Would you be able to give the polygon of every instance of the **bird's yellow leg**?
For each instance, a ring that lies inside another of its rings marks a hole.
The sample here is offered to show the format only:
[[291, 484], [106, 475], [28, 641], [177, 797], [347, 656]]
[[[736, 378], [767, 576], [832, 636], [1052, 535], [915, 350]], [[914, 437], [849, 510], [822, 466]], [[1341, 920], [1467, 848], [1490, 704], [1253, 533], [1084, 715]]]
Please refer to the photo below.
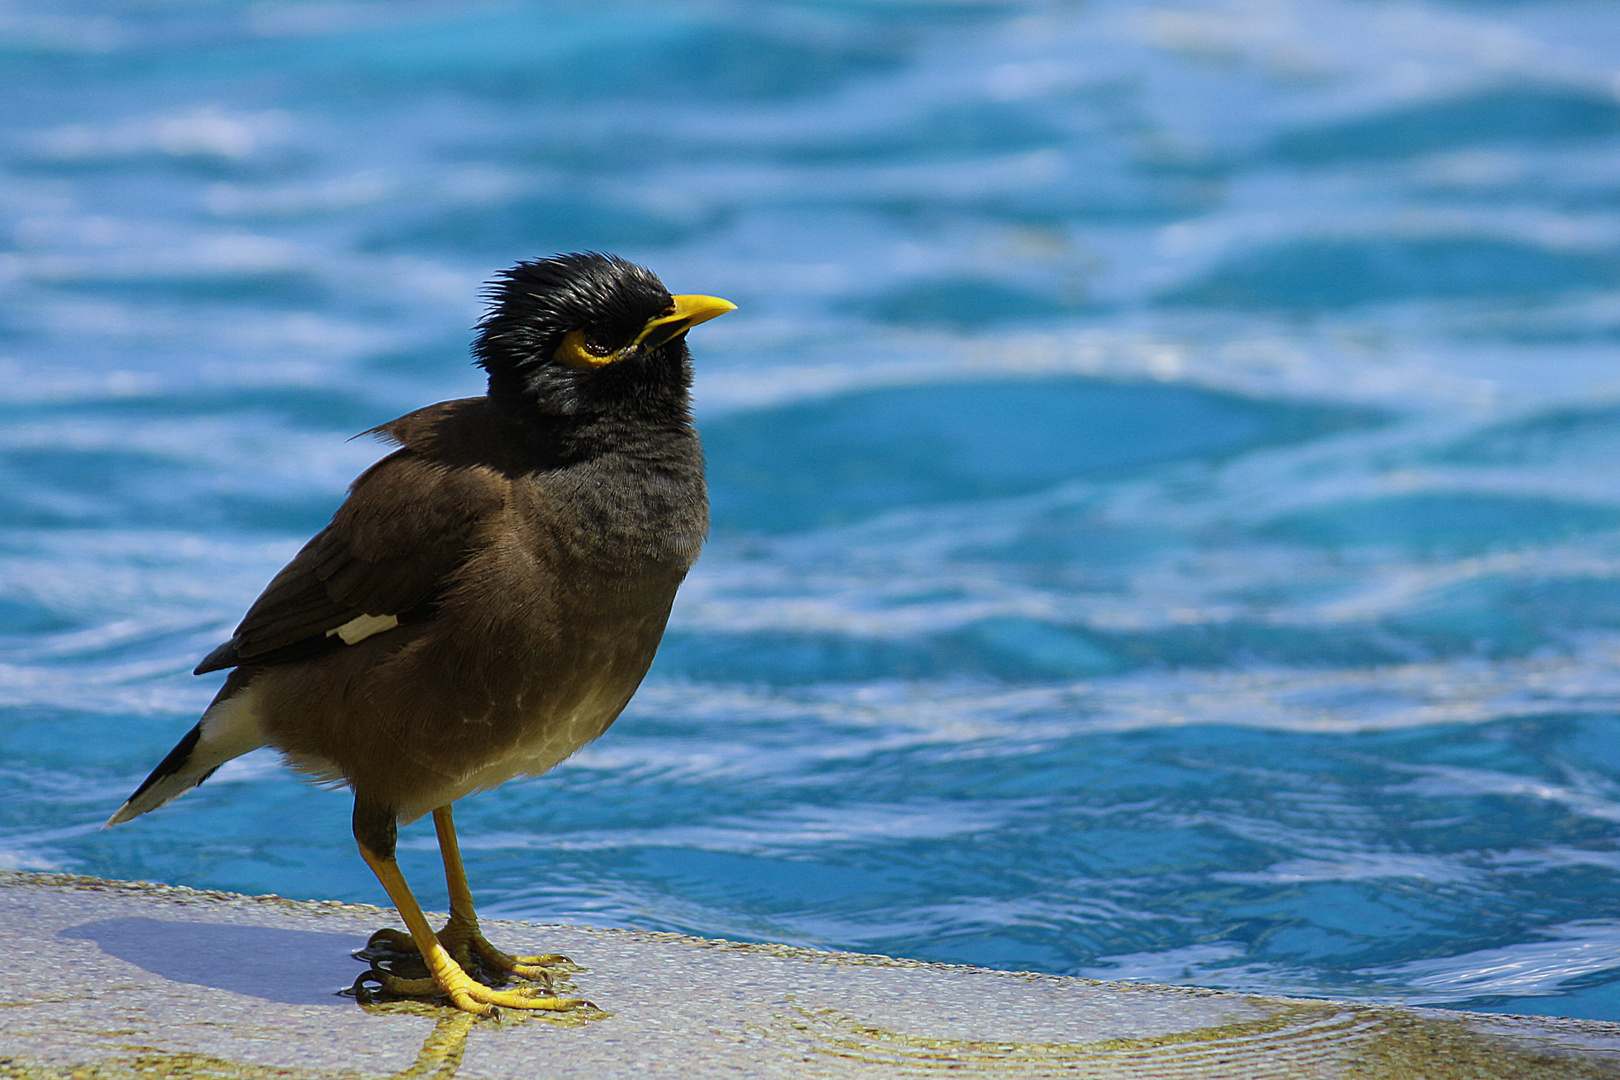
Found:
[[464, 967], [470, 967], [474, 954], [484, 968], [545, 982], [549, 987], [552, 968], [578, 970], [566, 956], [555, 954], [521, 957], [513, 957], [492, 944], [481, 933], [459, 848], [451, 807], [447, 804], [432, 811], [445, 873], [450, 903], [450, 918], [437, 935], [439, 940]]
[[[394, 903], [429, 971], [433, 989], [447, 995], [455, 1006], [467, 1012], [488, 1016], [497, 1007], [524, 1009], [567, 1010], [584, 1005], [583, 1001], [562, 998], [528, 989], [511, 991], [495, 990], [476, 981], [453, 959], [434, 933], [392, 856], [382, 858], [360, 843], [360, 852]], [[385, 978], [384, 989], [396, 993], [415, 993], [427, 991], [426, 980], [389, 980]]]

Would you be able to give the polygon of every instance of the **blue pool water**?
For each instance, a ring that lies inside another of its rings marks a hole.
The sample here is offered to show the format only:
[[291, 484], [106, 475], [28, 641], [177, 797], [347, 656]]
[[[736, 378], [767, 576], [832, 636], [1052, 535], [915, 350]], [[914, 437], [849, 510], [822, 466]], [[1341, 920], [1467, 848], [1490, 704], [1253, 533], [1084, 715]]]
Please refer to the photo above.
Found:
[[[188, 674], [381, 449], [348, 436], [429, 401], [480, 391], [465, 351], [483, 279], [518, 258], [593, 246], [645, 261], [676, 291], [725, 295], [741, 309], [693, 334], [716, 523], [647, 685], [609, 735], [549, 776], [466, 801], [459, 812], [471, 875], [487, 913], [851, 949], [1007, 968], [1620, 1019], [1620, 8], [1603, 0], [1139, 0], [859, 3], [101, 2], [14, 5], [0, 14], [0, 865], [376, 903], [383, 894], [352, 849], [347, 798], [300, 784], [266, 752], [241, 759], [171, 808], [110, 832], [98, 827], [205, 705], [219, 679]], [[406, 830], [401, 859], [429, 905], [445, 903], [429, 828]]]

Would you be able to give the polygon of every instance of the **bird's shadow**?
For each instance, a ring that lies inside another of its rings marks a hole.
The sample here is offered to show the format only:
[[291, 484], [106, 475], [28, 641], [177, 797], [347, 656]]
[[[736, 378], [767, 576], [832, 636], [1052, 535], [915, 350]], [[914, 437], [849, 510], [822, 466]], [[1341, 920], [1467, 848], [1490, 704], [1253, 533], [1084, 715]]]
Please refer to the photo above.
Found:
[[338, 991], [351, 985], [358, 970], [350, 954], [365, 944], [364, 938], [335, 933], [192, 921], [169, 921], [143, 917], [116, 917], [83, 923], [57, 931], [60, 937], [93, 941], [103, 952], [170, 981], [208, 987], [282, 1004], [353, 1007], [353, 999], [337, 996]]
[[[357, 1000], [339, 994], [354, 984], [355, 968], [352, 955], [366, 941], [346, 934], [202, 922], [168, 921], [142, 917], [117, 917], [83, 923], [57, 931], [60, 937], [93, 942], [105, 953], [169, 981], [204, 986], [282, 1004], [354, 1007]], [[412, 1066], [394, 1076], [393, 1080], [452, 1080], [460, 1066], [470, 1032], [479, 1022], [494, 1028], [539, 1019], [558, 1027], [579, 1027], [611, 1015], [596, 1009], [557, 1016], [533, 1016], [516, 1010], [496, 1024], [453, 1008], [414, 1001], [371, 1003], [363, 995], [359, 1005], [368, 1013], [416, 1015], [435, 1021]]]

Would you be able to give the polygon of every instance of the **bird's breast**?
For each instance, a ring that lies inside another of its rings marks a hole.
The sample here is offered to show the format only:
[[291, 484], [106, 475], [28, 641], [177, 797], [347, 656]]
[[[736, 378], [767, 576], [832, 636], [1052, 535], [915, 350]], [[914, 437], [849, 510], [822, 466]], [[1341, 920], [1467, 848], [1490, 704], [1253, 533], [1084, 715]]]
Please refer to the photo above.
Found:
[[629, 702], [654, 658], [678, 588], [701, 547], [708, 519], [701, 479], [623, 463], [513, 481], [470, 539], [470, 550], [435, 598], [429, 613], [412, 620], [357, 620], [336, 629], [346, 648], [279, 673], [272, 742], [308, 770], [324, 778], [345, 778], [397, 807], [402, 821], [517, 776], [542, 774], [603, 733]]

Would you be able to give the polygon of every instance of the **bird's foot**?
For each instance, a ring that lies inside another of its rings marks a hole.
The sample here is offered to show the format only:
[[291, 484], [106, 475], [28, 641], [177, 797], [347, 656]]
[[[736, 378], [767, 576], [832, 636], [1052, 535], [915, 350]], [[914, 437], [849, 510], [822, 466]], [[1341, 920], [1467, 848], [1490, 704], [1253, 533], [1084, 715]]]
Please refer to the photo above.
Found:
[[464, 969], [471, 970], [474, 963], [488, 973], [498, 972], [543, 983], [550, 987], [554, 973], [575, 972], [585, 970], [561, 954], [514, 957], [490, 943], [476, 923], [462, 922], [452, 919], [438, 935], [441, 942]]
[[549, 988], [527, 987], [511, 990], [500, 990], [475, 980], [457, 965], [450, 963], [426, 978], [402, 978], [375, 966], [356, 981], [355, 994], [365, 1000], [371, 996], [371, 991], [363, 984], [372, 983], [388, 998], [447, 997], [452, 1005], [465, 1012], [478, 1015], [492, 1015], [499, 1008], [564, 1012], [582, 1008], [594, 1008], [589, 1001], [550, 994]]
[[[489, 985], [498, 987], [514, 976], [550, 985], [554, 974], [563, 974], [585, 970], [560, 954], [514, 957], [490, 943], [475, 922], [453, 917], [435, 936], [464, 972]], [[355, 953], [356, 957], [371, 963], [387, 973], [420, 979], [429, 973], [411, 935], [401, 931], [386, 928], [373, 933], [365, 948]]]

